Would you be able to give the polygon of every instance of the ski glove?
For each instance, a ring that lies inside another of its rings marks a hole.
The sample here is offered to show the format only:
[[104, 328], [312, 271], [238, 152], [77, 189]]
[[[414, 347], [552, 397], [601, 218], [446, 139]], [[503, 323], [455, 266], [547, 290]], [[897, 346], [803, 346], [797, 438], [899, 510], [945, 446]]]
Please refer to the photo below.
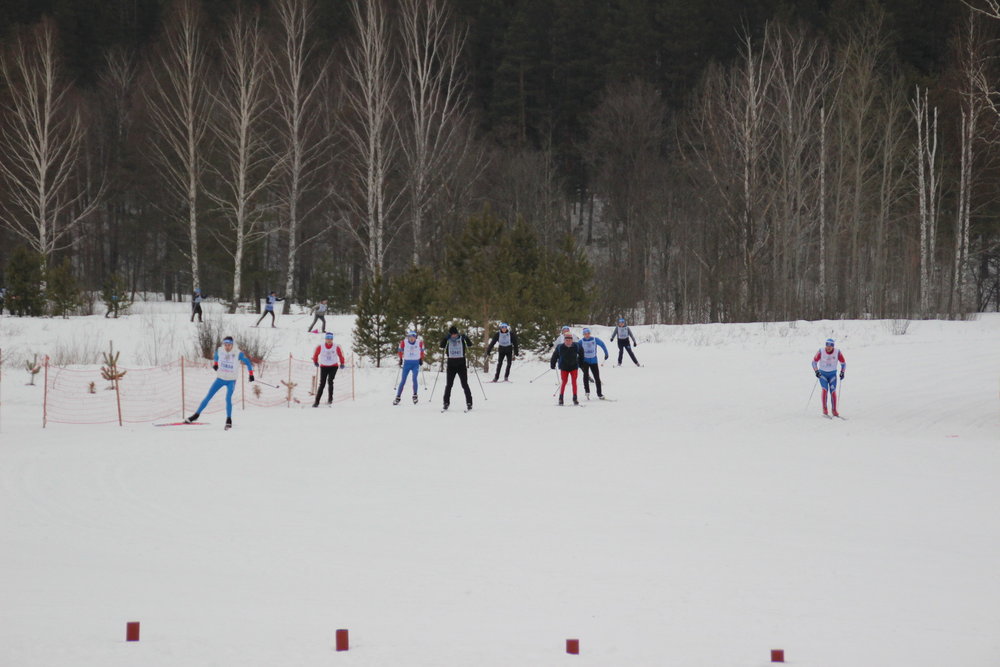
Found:
[[214, 371], [218, 371], [219, 365], [218, 367], [218, 363], [213, 363], [213, 369]]
[[839, 375], [839, 377], [842, 381], [844, 378], [845, 374], [843, 370], [842, 370]]
[[821, 371], [817, 370], [815, 370], [815, 375], [818, 379], [821, 375]]
[[251, 383], [255, 381], [254, 375], [251, 372], [248, 377], [249, 381]]
[[319, 367], [319, 363], [315, 361], [314, 360], [314, 365], [315, 367]]

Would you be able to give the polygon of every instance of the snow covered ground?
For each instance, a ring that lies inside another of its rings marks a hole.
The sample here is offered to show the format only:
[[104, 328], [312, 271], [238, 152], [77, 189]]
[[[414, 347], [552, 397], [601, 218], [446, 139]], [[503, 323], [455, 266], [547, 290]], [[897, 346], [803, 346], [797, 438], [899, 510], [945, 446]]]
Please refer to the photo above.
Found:
[[[194, 348], [185, 305], [140, 302], [126, 319], [0, 320], [0, 345], [5, 359], [0, 398], [0, 665], [13, 667], [220, 666], [610, 666], [763, 667], [778, 648], [790, 664], [813, 667], [985, 667], [1000, 664], [1000, 383], [1000, 315], [964, 322], [899, 322], [834, 322], [635, 327], [643, 367], [602, 367], [610, 402], [589, 401], [584, 409], [554, 407], [552, 373], [528, 383], [547, 367], [540, 361], [518, 361], [509, 384], [472, 384], [475, 410], [439, 413], [443, 381], [417, 405], [390, 406], [396, 367], [356, 369], [357, 400], [325, 409], [257, 408], [234, 412], [235, 428], [225, 433], [218, 413], [203, 427], [41, 425], [41, 386], [28, 387], [22, 359], [58, 350], [68, 360], [99, 354], [113, 338], [124, 366], [152, 365]], [[823, 339], [834, 336], [849, 362], [841, 407], [848, 421], [821, 419], [809, 361]], [[233, 319], [233, 335], [271, 336], [274, 356], [306, 356], [315, 342], [302, 315], [278, 316], [278, 330], [249, 330], [253, 315]], [[351, 317], [330, 320], [340, 343], [349, 346]], [[335, 652], [334, 633], [348, 628], [352, 649]], [[141, 621], [141, 641], [124, 642], [128, 621]], [[565, 653], [567, 638], [580, 639], [580, 656]]]

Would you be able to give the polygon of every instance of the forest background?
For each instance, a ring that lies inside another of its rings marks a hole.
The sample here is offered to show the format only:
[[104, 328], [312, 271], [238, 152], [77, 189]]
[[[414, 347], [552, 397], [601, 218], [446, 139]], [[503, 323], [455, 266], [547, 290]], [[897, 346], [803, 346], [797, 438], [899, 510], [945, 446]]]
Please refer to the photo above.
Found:
[[[410, 321], [445, 312], [484, 324], [502, 318], [550, 335], [554, 322], [698, 322], [881, 317], [959, 317], [1000, 306], [996, 89], [997, 7], [987, 0], [974, 8], [958, 0], [711, 1], [697, 0], [202, 0], [1, 0], [0, 5], [0, 283], [22, 314], [86, 312], [98, 292], [124, 302], [140, 291], [186, 300], [195, 287], [236, 307], [273, 291], [305, 305], [328, 297], [334, 309], [371, 308], [395, 293]], [[85, 296], [55, 304], [63, 291]]]

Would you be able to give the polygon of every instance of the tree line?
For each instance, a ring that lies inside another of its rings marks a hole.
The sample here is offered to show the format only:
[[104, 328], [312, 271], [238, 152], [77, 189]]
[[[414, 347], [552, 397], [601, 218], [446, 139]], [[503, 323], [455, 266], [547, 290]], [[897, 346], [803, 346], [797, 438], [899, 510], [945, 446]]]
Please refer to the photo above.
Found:
[[[301, 303], [328, 297], [340, 308], [369, 305], [378, 284], [396, 292], [423, 285], [409, 301], [457, 312], [475, 326], [516, 318], [481, 303], [526, 306], [519, 327], [546, 326], [572, 317], [601, 322], [622, 314], [637, 322], [692, 322], [837, 317], [955, 316], [1000, 305], [995, 189], [995, 22], [989, 9], [947, 8], [950, 38], [937, 56], [907, 57], [907, 48], [921, 45], [918, 19], [901, 20], [890, 2], [747, 3], [725, 6], [676, 2], [469, 2], [465, 0], [356, 0], [332, 6], [307, 0], [238, 3], [179, 0], [164, 6], [131, 2], [138, 40], [113, 40], [83, 74], [67, 57], [58, 15], [15, 27], [5, 36], [0, 63], [0, 218], [4, 283], [21, 284], [24, 256], [13, 262], [15, 246], [32, 254], [42, 280], [57, 267], [90, 290], [118, 283], [175, 298], [197, 287], [231, 305], [276, 290]], [[427, 277], [448, 275], [448, 285], [477, 285], [439, 293]], [[456, 259], [482, 252], [507, 258], [506, 264]], [[931, 20], [949, 3], [929, 3]]]

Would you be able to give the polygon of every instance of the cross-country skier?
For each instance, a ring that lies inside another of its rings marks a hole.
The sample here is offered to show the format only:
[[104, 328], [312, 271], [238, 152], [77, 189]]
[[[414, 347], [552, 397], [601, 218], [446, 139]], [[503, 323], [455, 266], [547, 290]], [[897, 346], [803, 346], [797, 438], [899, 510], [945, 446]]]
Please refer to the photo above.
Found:
[[200, 324], [202, 321], [202, 312], [201, 303], [203, 299], [203, 296], [200, 288], [195, 288], [192, 297], [192, 312], [190, 321], [193, 322], [196, 315]]
[[617, 325], [612, 332], [612, 338], [616, 340], [619, 348], [617, 365], [622, 366], [623, 355], [626, 351], [636, 366], [640, 365], [633, 353], [631, 343], [638, 347], [638, 343], [630, 329], [626, 324], [626, 320], [620, 317], [617, 322]]
[[283, 297], [278, 297], [275, 291], [271, 291], [266, 298], [265, 310], [264, 311], [254, 327], [258, 327], [260, 323], [269, 313], [272, 320], [272, 328], [276, 328], [275, 319], [275, 314], [274, 310], [276, 302], [285, 300]]
[[222, 388], [226, 388], [226, 430], [231, 429], [232, 397], [238, 373], [238, 364], [242, 363], [247, 366], [249, 382], [254, 382], [253, 368], [252, 363], [234, 344], [234, 339], [228, 336], [223, 339], [222, 346], [216, 350], [213, 359], [213, 368], [217, 373], [217, 377], [195, 413], [186, 419], [187, 423], [195, 422], [213, 397]]
[[416, 331], [410, 330], [405, 339], [399, 344], [398, 353], [402, 370], [402, 376], [393, 405], [398, 405], [401, 399], [401, 395], [405, 386], [408, 375], [412, 373], [413, 394], [412, 399], [415, 405], [418, 401], [418, 377], [420, 366], [424, 359], [425, 355], [424, 342], [420, 340]]
[[561, 375], [558, 405], [564, 405], [564, 393], [568, 378], [572, 378], [573, 404], [579, 405], [578, 397], [577, 382], [578, 371], [584, 359], [582, 346], [575, 341], [572, 333], [565, 333], [563, 343], [557, 346], [550, 360], [550, 368], [555, 369], [558, 365]]
[[498, 357], [495, 376], [491, 382], [499, 382], [500, 371], [505, 357], [507, 361], [507, 367], [504, 376], [504, 382], [508, 381], [513, 356], [519, 355], [518, 342], [517, 337], [506, 322], [500, 324], [498, 332], [494, 334], [488, 346], [486, 353], [488, 358], [495, 345], [499, 344]]
[[812, 368], [822, 388], [822, 407], [823, 415], [828, 415], [827, 404], [827, 395], [829, 390], [831, 401], [832, 417], [840, 417], [837, 408], [837, 363], [841, 364], [838, 378], [844, 379], [846, 367], [846, 361], [841, 351], [835, 347], [835, 341], [830, 338], [825, 341], [825, 346], [817, 351], [812, 360]]
[[579, 343], [583, 351], [583, 380], [586, 397], [590, 398], [590, 374], [593, 374], [596, 391], [598, 399], [604, 399], [599, 370], [598, 348], [604, 351], [604, 359], [608, 360], [609, 356], [607, 348], [602, 340], [591, 335], [591, 330], [586, 327], [582, 330], [582, 337]]
[[563, 344], [565, 335], [570, 334], [573, 338], [576, 343], [576, 337], [572, 333], [570, 326], [564, 324], [561, 328], [559, 336], [558, 336], [550, 347], [550, 349], [557, 347]]
[[322, 332], [326, 334], [326, 324], [325, 317], [328, 307], [328, 299], [321, 299], [320, 302], [313, 307], [312, 311], [314, 318], [312, 322], [307, 329], [307, 331], [313, 331], [313, 327], [318, 321], [322, 321]]
[[327, 405], [332, 405], [333, 399], [334, 380], [340, 366], [345, 363], [344, 355], [341, 347], [334, 342], [334, 334], [327, 332], [324, 337], [324, 342], [316, 347], [313, 356], [314, 365], [320, 369], [320, 379], [313, 406], [318, 407], [325, 387], [328, 380], [329, 384]]
[[455, 377], [458, 376], [465, 394], [468, 410], [472, 409], [473, 403], [471, 390], [468, 383], [468, 372], [465, 354], [466, 350], [471, 347], [471, 342], [466, 335], [460, 333], [456, 326], [450, 326], [448, 335], [441, 340], [440, 347], [446, 351], [447, 364], [446, 381], [443, 404], [443, 409], [448, 410], [451, 392]]

